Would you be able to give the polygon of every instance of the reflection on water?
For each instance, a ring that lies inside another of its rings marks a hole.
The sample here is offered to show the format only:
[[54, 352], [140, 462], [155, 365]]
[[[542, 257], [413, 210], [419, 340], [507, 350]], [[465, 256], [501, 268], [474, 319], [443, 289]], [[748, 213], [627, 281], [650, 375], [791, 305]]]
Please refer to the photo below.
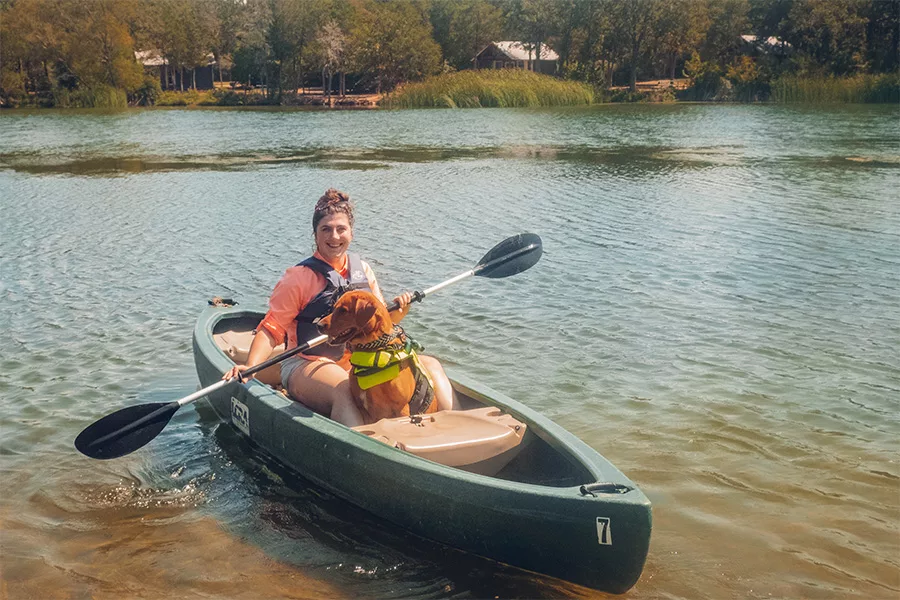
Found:
[[0, 429], [2, 590], [11, 597], [272, 597], [595, 597], [592, 592], [505, 567], [407, 535], [266, 460], [202, 406], [183, 410], [147, 449], [111, 462], [88, 461], [72, 450], [72, 439], [91, 420], [123, 405], [177, 399], [195, 390], [190, 330], [209, 296], [224, 295], [261, 307], [282, 270], [310, 252], [309, 209], [322, 190], [333, 185], [351, 192], [358, 209], [354, 246], [371, 262], [386, 293], [426, 287], [465, 270], [497, 241], [524, 230], [542, 234], [546, 255], [533, 270], [503, 281], [473, 280], [429, 298], [404, 321], [411, 333], [444, 361], [543, 412], [609, 457], [654, 501], [654, 535], [646, 570], [630, 598], [885, 598], [900, 595], [900, 470], [897, 465], [900, 382], [900, 212], [897, 107], [806, 107], [678, 105], [542, 110], [320, 112], [250, 111], [3, 112], [0, 116], [0, 330]]

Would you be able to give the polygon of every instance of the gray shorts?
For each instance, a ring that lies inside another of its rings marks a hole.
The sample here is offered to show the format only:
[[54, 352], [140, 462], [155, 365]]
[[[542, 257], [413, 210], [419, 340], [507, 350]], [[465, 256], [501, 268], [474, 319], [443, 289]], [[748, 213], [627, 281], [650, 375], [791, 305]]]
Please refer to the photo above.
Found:
[[304, 366], [311, 362], [312, 362], [298, 355], [294, 355], [281, 362], [280, 370], [282, 386], [286, 391], [289, 390], [288, 383], [293, 373], [296, 369]]

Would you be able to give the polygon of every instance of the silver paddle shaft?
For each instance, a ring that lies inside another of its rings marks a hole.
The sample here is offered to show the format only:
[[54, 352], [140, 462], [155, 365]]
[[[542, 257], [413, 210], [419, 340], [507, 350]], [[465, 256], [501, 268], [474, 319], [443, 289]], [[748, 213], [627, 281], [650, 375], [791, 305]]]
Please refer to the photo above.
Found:
[[[272, 358], [242, 372], [243, 377], [250, 376], [289, 357], [313, 347], [320, 345], [328, 340], [328, 336], [323, 334], [291, 350]], [[179, 406], [183, 406], [192, 402], [224, 387], [233, 382], [238, 380], [238, 376], [227, 379], [223, 379], [177, 401]]]
[[476, 272], [474, 270], [470, 270], [461, 274], [436, 285], [421, 292], [422, 296], [426, 296], [469, 277], [473, 276]]

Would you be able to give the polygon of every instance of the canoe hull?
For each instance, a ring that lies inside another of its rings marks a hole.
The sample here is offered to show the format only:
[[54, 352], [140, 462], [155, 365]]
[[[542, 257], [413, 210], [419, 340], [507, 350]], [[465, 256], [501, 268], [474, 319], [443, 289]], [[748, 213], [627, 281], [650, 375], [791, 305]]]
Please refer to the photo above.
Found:
[[[604, 591], [622, 593], [634, 585], [640, 575], [648, 551], [651, 527], [650, 502], [636, 486], [603, 458], [572, 435], [521, 404], [458, 376], [450, 375], [458, 392], [488, 404], [499, 406], [525, 422], [546, 444], [564, 446], [568, 460], [577, 460], [590, 478], [584, 484], [596, 481], [612, 482], [631, 489], [626, 493], [583, 493], [578, 485], [559, 487], [522, 483], [483, 476], [440, 465], [397, 450], [313, 412], [258, 381], [228, 386], [208, 396], [216, 412], [272, 457], [322, 487], [369, 512], [421, 536], [504, 563]], [[195, 362], [202, 386], [214, 383], [233, 364], [213, 341], [213, 331], [229, 319], [263, 316], [259, 313], [211, 307], [201, 315], [194, 333]]]

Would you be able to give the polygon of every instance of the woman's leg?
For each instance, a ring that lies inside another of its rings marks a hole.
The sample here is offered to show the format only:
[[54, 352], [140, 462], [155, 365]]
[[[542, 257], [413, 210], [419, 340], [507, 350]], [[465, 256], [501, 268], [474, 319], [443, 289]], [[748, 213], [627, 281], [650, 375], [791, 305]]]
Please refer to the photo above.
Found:
[[328, 416], [334, 420], [351, 427], [363, 424], [363, 419], [351, 395], [347, 371], [337, 364], [325, 361], [304, 361], [289, 375], [287, 391], [290, 395], [315, 411]]
[[420, 360], [431, 376], [435, 389], [435, 396], [440, 410], [456, 410], [460, 408], [459, 404], [450, 382], [440, 362], [435, 357], [424, 355], [419, 355]]

